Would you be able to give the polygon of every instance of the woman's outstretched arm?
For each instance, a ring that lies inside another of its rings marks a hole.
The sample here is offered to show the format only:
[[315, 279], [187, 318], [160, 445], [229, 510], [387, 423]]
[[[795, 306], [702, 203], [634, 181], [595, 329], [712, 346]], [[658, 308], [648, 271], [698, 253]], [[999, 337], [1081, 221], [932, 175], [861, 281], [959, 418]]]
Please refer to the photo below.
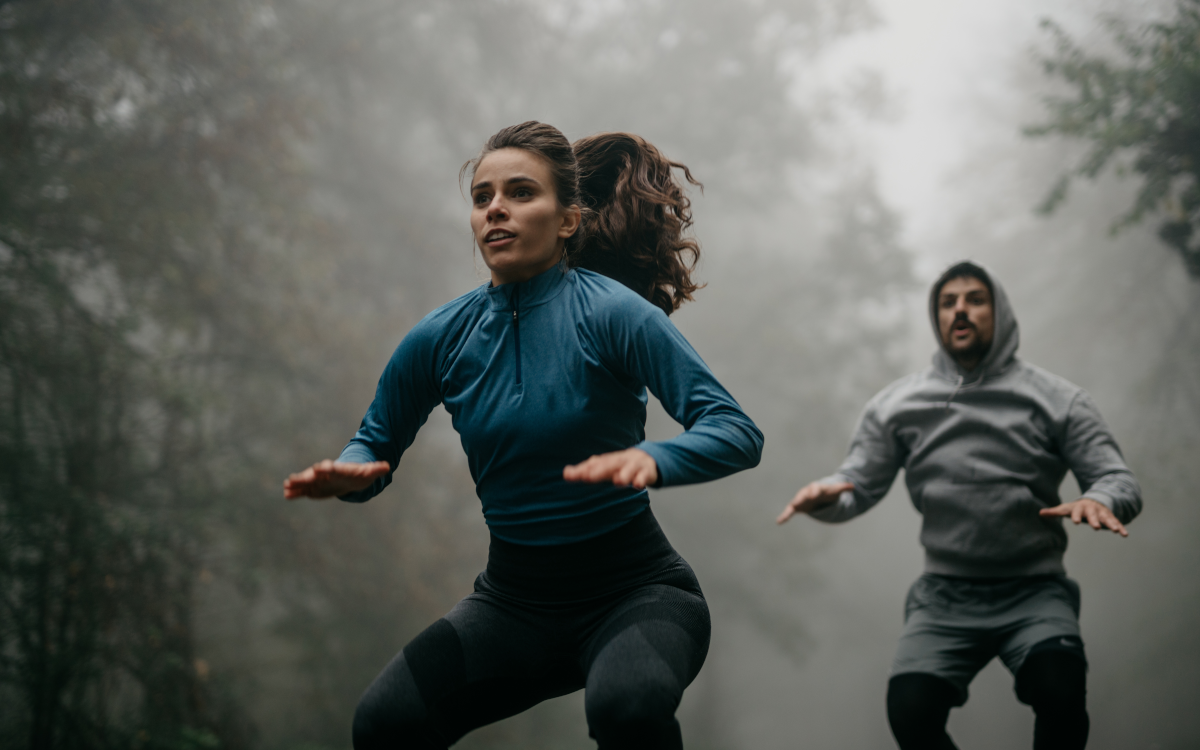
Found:
[[373, 484], [375, 480], [389, 473], [392, 467], [385, 461], [378, 461], [370, 463], [352, 463], [328, 460], [318, 462], [304, 470], [290, 475], [283, 484], [285, 498], [290, 500], [305, 497], [313, 499], [324, 499], [363, 490]]
[[645, 441], [628, 449], [592, 457], [579, 464], [564, 468], [564, 478], [570, 481], [607, 482], [638, 487], [680, 485], [714, 480], [759, 464], [764, 436], [662, 311], [639, 299], [636, 303], [615, 305], [604, 311], [610, 317], [594, 330], [594, 343], [614, 369], [642, 381], [672, 417], [686, 429], [682, 434], [666, 441]]
[[324, 460], [290, 476], [284, 482], [284, 495], [288, 500], [303, 497], [321, 499], [335, 496], [352, 502], [364, 502], [380, 492], [390, 482], [392, 472], [432, 410], [441, 401], [436, 354], [439, 328], [432, 313], [414, 327], [395, 350], [379, 380], [375, 396], [355, 435], [336, 460]]

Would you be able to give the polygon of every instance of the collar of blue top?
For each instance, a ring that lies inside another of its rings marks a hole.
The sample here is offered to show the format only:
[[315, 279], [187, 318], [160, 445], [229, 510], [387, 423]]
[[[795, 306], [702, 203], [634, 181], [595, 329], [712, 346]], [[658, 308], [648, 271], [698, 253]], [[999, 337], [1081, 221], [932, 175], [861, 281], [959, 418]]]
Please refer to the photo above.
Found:
[[560, 294], [573, 279], [574, 271], [566, 268], [561, 264], [555, 264], [552, 268], [526, 281], [510, 283], [498, 286], [489, 286], [485, 289], [490, 311], [502, 311], [514, 309], [514, 299], [521, 311], [549, 302]]

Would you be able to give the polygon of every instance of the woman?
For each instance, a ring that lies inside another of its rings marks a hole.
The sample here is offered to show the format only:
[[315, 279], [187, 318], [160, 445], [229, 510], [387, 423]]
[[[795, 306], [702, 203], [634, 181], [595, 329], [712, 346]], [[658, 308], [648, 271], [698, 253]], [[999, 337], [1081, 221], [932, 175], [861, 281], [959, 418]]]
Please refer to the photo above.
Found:
[[[410, 331], [391, 358], [360, 429], [336, 462], [323, 461], [285, 481], [285, 496], [365, 501], [385, 488], [397, 463], [432, 409], [442, 402], [461, 437], [491, 535], [488, 566], [475, 582], [475, 591], [406, 646], [363, 694], [354, 719], [355, 748], [445, 748], [476, 727], [513, 715], [546, 699], [584, 688], [589, 731], [602, 748], [683, 747], [674, 710], [706, 657], [710, 628], [707, 606], [692, 570], [669, 544], [650, 511], [646, 488], [706, 481], [757, 465], [763, 437], [666, 317], [698, 288], [689, 275], [698, 250], [682, 233], [690, 223], [689, 202], [670, 171], [676, 166], [647, 142], [627, 134], [602, 134], [571, 144], [554, 127], [530, 121], [498, 131], [463, 169], [471, 175], [471, 227], [492, 281], [434, 311]], [[646, 388], [687, 431], [669, 441], [645, 441]]]

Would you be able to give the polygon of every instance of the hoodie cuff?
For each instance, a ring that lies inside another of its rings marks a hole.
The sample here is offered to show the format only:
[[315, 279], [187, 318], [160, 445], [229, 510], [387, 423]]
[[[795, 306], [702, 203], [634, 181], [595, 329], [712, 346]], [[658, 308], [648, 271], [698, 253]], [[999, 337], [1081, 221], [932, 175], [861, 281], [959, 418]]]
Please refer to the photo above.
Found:
[[[848, 490], [841, 493], [837, 500], [807, 514], [816, 520], [828, 523], [835, 523], [846, 520], [846, 511], [854, 506], [854, 490]], [[844, 482], [854, 482], [849, 478], [839, 474], [834, 474], [818, 480], [819, 484], [836, 484]]]
[[1105, 506], [1115, 514], [1115, 504], [1113, 498], [1104, 493], [1095, 491], [1089, 491], [1081, 494], [1080, 499], [1091, 499]]

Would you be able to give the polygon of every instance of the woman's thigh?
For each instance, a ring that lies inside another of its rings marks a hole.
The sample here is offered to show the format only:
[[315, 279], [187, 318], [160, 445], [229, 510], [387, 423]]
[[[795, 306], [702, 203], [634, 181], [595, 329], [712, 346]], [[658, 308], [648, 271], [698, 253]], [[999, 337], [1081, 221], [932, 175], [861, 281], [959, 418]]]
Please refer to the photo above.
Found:
[[489, 597], [473, 594], [411, 641], [376, 678], [362, 698], [355, 716], [354, 741], [356, 750], [387, 747], [445, 748], [473, 729], [512, 716], [544, 700], [583, 688], [583, 675], [573, 652], [560, 650], [551, 627], [545, 627]]
[[667, 585], [650, 585], [642, 588], [613, 607], [585, 645], [582, 662], [587, 675], [585, 705], [594, 733], [598, 724], [616, 721], [672, 721], [684, 689], [695, 679], [706, 658], [711, 630], [711, 623], [706, 602], [701, 595]]

